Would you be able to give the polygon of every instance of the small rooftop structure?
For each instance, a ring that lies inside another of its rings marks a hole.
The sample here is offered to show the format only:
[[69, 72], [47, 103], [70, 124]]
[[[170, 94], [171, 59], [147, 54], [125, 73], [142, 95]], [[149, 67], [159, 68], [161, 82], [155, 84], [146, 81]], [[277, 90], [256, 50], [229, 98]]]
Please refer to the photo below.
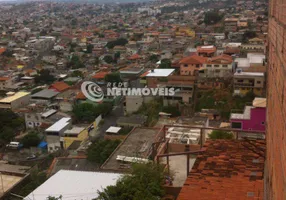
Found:
[[147, 74], [146, 73], [146, 77], [167, 77], [172, 74], [175, 70], [176, 69], [152, 69], [154, 70], [149, 70]]
[[75, 136], [81, 133], [85, 128], [83, 127], [74, 127], [76, 126], [73, 127], [70, 129], [65, 130], [64, 133], [66, 135], [75, 135]]
[[[131, 165], [130, 161], [130, 157], [132, 157], [131, 161], [132, 160], [135, 161], [133, 160], [147, 161], [144, 159], [148, 159], [151, 154], [152, 150], [152, 145], [159, 130], [160, 129], [150, 128], [136, 128], [127, 135], [127, 136], [124, 140], [117, 148], [108, 159], [102, 166], [101, 168], [105, 170], [106, 169], [120, 171], [124, 171], [130, 169]], [[128, 159], [125, 162], [124, 159]]]
[[56, 113], [58, 111], [54, 109], [51, 109], [41, 114], [41, 117], [46, 118]]
[[260, 107], [265, 108], [266, 106], [266, 102], [267, 104], [266, 99], [267, 98], [262, 98], [256, 97], [253, 101], [253, 107]]
[[66, 170], [85, 171], [95, 171], [99, 169], [99, 165], [96, 164], [96, 163], [88, 161], [85, 156], [81, 157], [77, 156], [78, 157], [60, 157], [54, 158], [54, 159], [50, 167], [49, 168], [48, 176], [50, 176], [57, 173], [58, 171], [62, 170]]
[[200, 139], [200, 129], [187, 128], [175, 127], [170, 127], [169, 129], [168, 127], [166, 138], [170, 139], [169, 143], [175, 143], [192, 144], [198, 144]]
[[236, 76], [251, 76], [254, 77], [252, 76], [260, 77], [264, 77], [264, 73], [258, 72], [237, 72], [233, 75]]
[[30, 93], [28, 92], [18, 92], [10, 96], [8, 96], [0, 100], [0, 103], [10, 103], [25, 96], [30, 95]]
[[60, 195], [62, 196], [62, 200], [68, 200], [72, 198], [74, 200], [80, 200], [84, 199], [86, 200], [90, 200], [94, 199], [98, 197], [97, 191], [101, 191], [107, 187], [111, 185], [115, 185], [117, 181], [121, 176], [121, 174], [114, 173], [96, 172], [71, 171], [68, 170], [61, 170], [58, 172], [37, 188], [34, 191], [24, 198], [24, 200], [36, 199], [39, 200], [46, 200], [50, 196], [58, 197]]
[[1, 178], [0, 185], [0, 198], [2, 199], [4, 195], [8, 194], [8, 192], [18, 185], [21, 182], [28, 177], [27, 171], [31, 168], [27, 166], [13, 165], [8, 164], [2, 161], [0, 163], [0, 173]]
[[54, 97], [60, 93], [51, 89], [45, 89], [43, 90], [42, 90], [39, 92], [32, 95], [31, 94], [32, 99], [50, 99]]
[[118, 134], [118, 133], [121, 129], [121, 127], [117, 127], [111, 126], [106, 130], [106, 133]]
[[230, 119], [240, 119], [249, 120], [251, 116], [251, 109], [254, 107], [250, 106], [245, 106], [244, 112], [242, 114], [238, 113], [232, 113], [230, 117]]
[[70, 122], [71, 118], [65, 117], [59, 120], [47, 129], [44, 131], [49, 132], [58, 132], [60, 131], [69, 124], [70, 124]]

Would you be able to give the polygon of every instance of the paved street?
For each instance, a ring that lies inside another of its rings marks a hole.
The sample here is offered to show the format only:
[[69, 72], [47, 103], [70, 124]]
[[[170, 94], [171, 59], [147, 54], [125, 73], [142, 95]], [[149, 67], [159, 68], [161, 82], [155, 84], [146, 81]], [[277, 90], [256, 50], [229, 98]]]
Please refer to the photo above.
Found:
[[113, 109], [109, 115], [104, 118], [104, 123], [99, 129], [95, 129], [90, 132], [91, 141], [92, 140], [94, 140], [100, 137], [103, 137], [107, 129], [111, 126], [116, 126], [116, 122], [119, 117], [124, 116], [124, 109], [123, 104], [124, 98], [122, 98], [118, 105], [113, 107]]

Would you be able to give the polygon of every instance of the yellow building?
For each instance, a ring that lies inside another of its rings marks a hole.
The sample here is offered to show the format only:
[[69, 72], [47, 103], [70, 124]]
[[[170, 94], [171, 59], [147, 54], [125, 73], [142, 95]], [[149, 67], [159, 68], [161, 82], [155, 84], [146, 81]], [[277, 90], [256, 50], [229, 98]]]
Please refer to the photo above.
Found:
[[68, 149], [71, 144], [75, 141], [83, 142], [84, 141], [88, 138], [89, 134], [89, 130], [91, 126], [96, 127], [96, 122], [93, 122], [92, 124], [85, 128], [81, 127], [74, 127], [71, 129], [69, 129], [64, 132], [64, 136], [61, 137], [62, 142], [63, 140], [63, 145], [64, 149]]
[[184, 34], [186, 36], [191, 37], [195, 37], [195, 31], [190, 28], [184, 27], [180, 27], [176, 33], [176, 35], [180, 35]]
[[265, 80], [264, 73], [256, 72], [239, 72], [241, 71], [234, 73], [234, 94], [237, 95], [244, 96], [249, 92], [251, 91], [252, 92], [257, 96], [262, 96], [264, 92], [265, 86]]

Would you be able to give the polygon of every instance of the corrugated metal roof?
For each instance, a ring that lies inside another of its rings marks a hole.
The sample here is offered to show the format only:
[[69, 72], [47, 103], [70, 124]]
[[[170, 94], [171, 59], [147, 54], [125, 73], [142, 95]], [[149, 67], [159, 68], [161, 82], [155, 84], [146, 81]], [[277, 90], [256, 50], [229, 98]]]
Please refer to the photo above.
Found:
[[68, 117], [63, 117], [65, 118], [62, 118], [56, 122], [51, 126], [47, 129], [44, 131], [49, 132], [57, 132], [61, 130], [66, 126], [68, 125], [70, 120], [72, 119]]
[[61, 195], [63, 200], [90, 200], [94, 199], [98, 197], [97, 191], [101, 191], [108, 186], [115, 185], [117, 181], [121, 176], [121, 174], [111, 173], [93, 172], [73, 171], [65, 170], [61, 170], [58, 172], [37, 188], [34, 191], [24, 198], [24, 200], [29, 200], [33, 199], [38, 200], [46, 200], [50, 196], [57, 197]]

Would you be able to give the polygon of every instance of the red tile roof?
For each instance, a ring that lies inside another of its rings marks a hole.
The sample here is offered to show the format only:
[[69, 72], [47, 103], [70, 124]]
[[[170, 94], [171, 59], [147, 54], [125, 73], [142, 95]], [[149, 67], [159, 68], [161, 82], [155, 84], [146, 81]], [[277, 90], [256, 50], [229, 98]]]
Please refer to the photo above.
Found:
[[206, 48], [206, 46], [198, 46], [197, 48], [197, 52], [200, 53], [212, 53], [216, 52], [216, 47], [214, 46], [210, 48]]
[[79, 100], [85, 100], [86, 98], [86, 96], [80, 91], [76, 96], [75, 98]]
[[149, 71], [147, 71], [141, 75], [140, 78], [143, 78], [149, 74]]
[[141, 56], [137, 54], [134, 54], [132, 55], [127, 59], [132, 60], [136, 60], [141, 58]]
[[101, 71], [97, 73], [93, 76], [92, 77], [92, 78], [97, 79], [104, 79], [107, 74], [108, 74], [110, 73], [105, 71]]
[[201, 56], [195, 55], [191, 55], [193, 56], [189, 56], [184, 58], [180, 60], [179, 64], [202, 64], [206, 63], [206, 62], [208, 58], [206, 58]]
[[0, 77], [0, 81], [6, 81], [10, 79], [9, 77]]
[[70, 86], [64, 82], [56, 82], [49, 87], [58, 91], [58, 92], [62, 92], [70, 88]]
[[6, 48], [0, 48], [0, 55], [6, 51]]
[[184, 185], [181, 190], [177, 200], [226, 200], [243, 200], [250, 199], [263, 200], [263, 177], [265, 153], [265, 140], [246, 140], [242, 141], [236, 140], [216, 140], [214, 141], [208, 141], [204, 147], [205, 151], [202, 155], [197, 156], [196, 161]]
[[[221, 54], [221, 55], [215, 57], [211, 57], [213, 58], [207, 60], [207, 63], [212, 64], [217, 64], [215, 63], [223, 64], [223, 63], [225, 64], [229, 64], [233, 62], [233, 58], [230, 56], [225, 54]], [[221, 63], [220, 61], [222, 60], [225, 62]]]

